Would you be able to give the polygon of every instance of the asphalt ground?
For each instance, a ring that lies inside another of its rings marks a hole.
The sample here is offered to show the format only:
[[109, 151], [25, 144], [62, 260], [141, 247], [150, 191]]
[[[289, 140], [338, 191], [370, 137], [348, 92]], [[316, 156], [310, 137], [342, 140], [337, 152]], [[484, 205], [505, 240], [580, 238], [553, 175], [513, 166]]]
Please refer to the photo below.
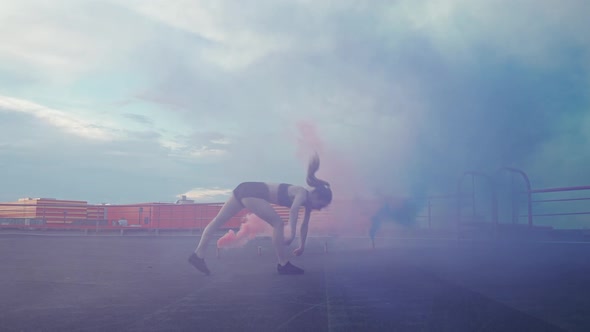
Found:
[[276, 273], [276, 261], [269, 238], [256, 238], [242, 248], [220, 250], [218, 258], [213, 243], [206, 260], [213, 274], [206, 277], [188, 264], [187, 259], [198, 241], [198, 236], [116, 236], [51, 234], [13, 234], [0, 231], [0, 331], [586, 331], [590, 330], [590, 243], [559, 241], [536, 242], [515, 240], [473, 241], [450, 239], [409, 239], [377, 238], [374, 250], [369, 238], [310, 238], [304, 255], [291, 259], [292, 263], [305, 269], [305, 275], [283, 276]]

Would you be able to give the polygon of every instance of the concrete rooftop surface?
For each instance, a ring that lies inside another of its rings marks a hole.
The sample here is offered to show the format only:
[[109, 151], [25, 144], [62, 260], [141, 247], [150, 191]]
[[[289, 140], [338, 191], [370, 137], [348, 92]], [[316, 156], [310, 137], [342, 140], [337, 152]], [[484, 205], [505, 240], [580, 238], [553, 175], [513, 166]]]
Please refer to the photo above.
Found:
[[374, 250], [369, 238], [310, 238], [304, 256], [292, 258], [292, 263], [305, 269], [305, 275], [281, 276], [276, 273], [276, 261], [269, 238], [256, 238], [242, 248], [221, 249], [218, 257], [214, 246], [210, 247], [206, 260], [213, 274], [206, 277], [188, 264], [187, 259], [198, 241], [198, 236], [123, 236], [32, 233], [15, 234], [3, 231], [0, 237], [0, 331], [590, 331], [590, 243], [559, 241], [494, 240], [476, 241], [449, 239], [411, 239], [377, 238]]

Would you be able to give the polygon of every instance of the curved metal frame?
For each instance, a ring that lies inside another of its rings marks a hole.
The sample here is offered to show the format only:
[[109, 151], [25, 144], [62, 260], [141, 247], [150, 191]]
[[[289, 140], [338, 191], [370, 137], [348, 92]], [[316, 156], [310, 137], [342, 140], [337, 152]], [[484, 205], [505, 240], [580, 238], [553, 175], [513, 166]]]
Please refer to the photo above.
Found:
[[522, 175], [520, 176], [524, 179], [527, 189], [527, 202], [528, 222], [528, 226], [531, 227], [533, 226], [532, 202], [532, 195], [531, 184], [528, 175], [523, 171], [519, 169], [510, 167], [502, 167], [496, 172], [499, 173], [502, 171], [508, 171], [512, 173]]

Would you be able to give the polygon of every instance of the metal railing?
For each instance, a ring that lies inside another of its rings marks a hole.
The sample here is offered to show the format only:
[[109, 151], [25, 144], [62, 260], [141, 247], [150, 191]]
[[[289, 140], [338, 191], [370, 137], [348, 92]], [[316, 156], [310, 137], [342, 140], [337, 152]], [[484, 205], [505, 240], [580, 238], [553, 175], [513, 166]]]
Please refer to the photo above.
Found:
[[[580, 202], [590, 201], [590, 195], [580, 196], [581, 192], [590, 191], [590, 186], [579, 186], [532, 189], [530, 180], [525, 172], [516, 168], [502, 167], [492, 176], [479, 172], [464, 172], [458, 180], [456, 193], [446, 195], [430, 196], [420, 199], [426, 202], [424, 212], [416, 216], [420, 220], [426, 220], [427, 228], [433, 228], [433, 220], [439, 219], [447, 224], [446, 227], [450, 227], [452, 222], [450, 213], [438, 216], [432, 211], [437, 201], [446, 201], [448, 205], [455, 206], [454, 222], [457, 228], [467, 224], [474, 224], [474, 222], [468, 222], [464, 220], [476, 220], [481, 219], [480, 212], [476, 207], [478, 198], [476, 193], [477, 179], [483, 179], [488, 189], [489, 202], [479, 204], [488, 207], [488, 214], [487, 223], [497, 227], [502, 224], [507, 224], [507, 220], [503, 220], [499, 217], [498, 186], [497, 177], [504, 172], [520, 177], [525, 190], [520, 190], [516, 188], [509, 188], [513, 195], [510, 206], [512, 218], [511, 223], [516, 224], [521, 219], [525, 218], [526, 224], [529, 228], [540, 225], [535, 223], [535, 218], [546, 218], [553, 217], [552, 227], [563, 227], [567, 225], [567, 221], [559, 222], [554, 217], [580, 216], [590, 215], [590, 204], [578, 209], [569, 206], [560, 211], [554, 212], [555, 207], [547, 207], [557, 203]], [[519, 203], [517, 199], [518, 195], [525, 196], [526, 214], [519, 213]], [[560, 195], [565, 193], [571, 193], [579, 196], [574, 197], [536, 198], [541, 195], [548, 194]], [[469, 177], [471, 178], [471, 190], [463, 190], [464, 185]], [[590, 225], [590, 218], [585, 222]], [[470, 211], [470, 215], [466, 215], [466, 211]]]
[[[590, 186], [571, 186], [569, 187], [560, 187], [531, 190], [531, 194], [538, 196], [542, 194], [558, 194], [569, 193], [578, 194], [581, 192], [585, 192], [590, 190]], [[567, 211], [553, 212], [542, 212], [533, 214], [534, 217], [549, 217], [572, 216], [577, 216], [590, 215], [587, 205], [585, 204], [581, 211], [572, 211], [570, 206]], [[566, 198], [535, 199], [530, 201], [537, 206], [542, 204], [553, 203], [581, 202], [590, 200], [590, 197], [568, 197]], [[549, 205], [555, 205], [554, 203]]]

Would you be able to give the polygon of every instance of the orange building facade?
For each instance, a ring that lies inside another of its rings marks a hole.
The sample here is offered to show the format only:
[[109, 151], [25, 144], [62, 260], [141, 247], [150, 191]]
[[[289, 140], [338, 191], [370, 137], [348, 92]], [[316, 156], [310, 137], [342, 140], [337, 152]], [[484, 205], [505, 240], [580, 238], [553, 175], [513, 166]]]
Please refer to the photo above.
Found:
[[[85, 201], [67, 200], [61, 200], [50, 198], [22, 198], [15, 202], [0, 203], [0, 225], [48, 225], [52, 226], [65, 225], [93, 226], [100, 225], [106, 227], [135, 227], [165, 229], [202, 229], [214, 218], [222, 207], [223, 203], [144, 203], [125, 205], [95, 205], [89, 204]], [[232, 218], [223, 228], [238, 228], [249, 211], [245, 209]], [[289, 208], [274, 206], [275, 210], [284, 220], [288, 220]]]
[[5, 219], [20, 219], [41, 221], [44, 223], [59, 223], [66, 224], [71, 223], [77, 220], [84, 220], [88, 218], [88, 213], [90, 210], [92, 216], [93, 209], [89, 209], [86, 201], [66, 200], [60, 200], [48, 198], [21, 198], [16, 202], [4, 203], [0, 204], [0, 218]]

